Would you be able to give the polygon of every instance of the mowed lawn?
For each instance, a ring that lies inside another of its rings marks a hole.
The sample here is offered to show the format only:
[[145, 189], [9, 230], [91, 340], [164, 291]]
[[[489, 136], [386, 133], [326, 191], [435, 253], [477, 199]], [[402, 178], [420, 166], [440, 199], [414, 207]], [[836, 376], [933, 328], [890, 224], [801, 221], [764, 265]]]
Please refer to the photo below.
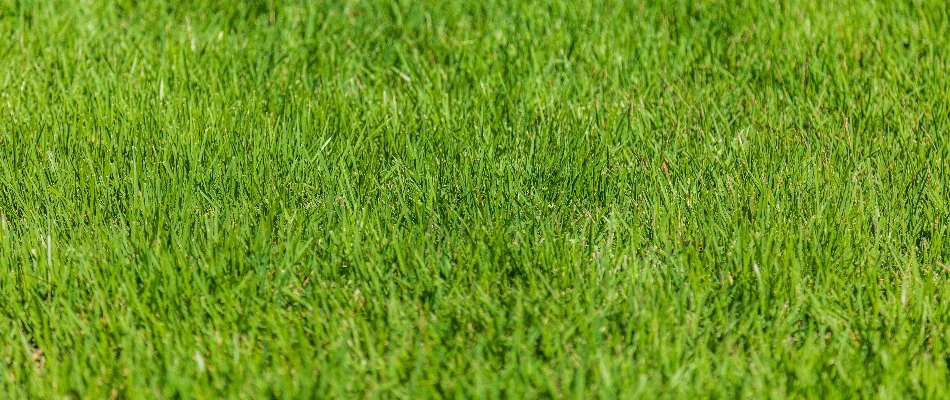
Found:
[[950, 74], [950, 8], [944, 0], [632, 1], [412, 1], [0, 0], [0, 394], [5, 398], [451, 398], [944, 397], [950, 395]]

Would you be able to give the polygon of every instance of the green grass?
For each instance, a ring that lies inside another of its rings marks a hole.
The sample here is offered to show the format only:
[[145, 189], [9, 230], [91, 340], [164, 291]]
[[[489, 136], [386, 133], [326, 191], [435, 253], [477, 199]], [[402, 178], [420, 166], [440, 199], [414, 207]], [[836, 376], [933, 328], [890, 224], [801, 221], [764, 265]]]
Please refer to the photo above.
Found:
[[5, 398], [426, 397], [584, 398], [693, 397], [942, 397], [950, 395], [950, 242], [950, 8], [941, 0], [872, 2], [835, 0], [745, 1], [243, 1], [234, 7], [215, 1], [0, 0], [0, 391]]

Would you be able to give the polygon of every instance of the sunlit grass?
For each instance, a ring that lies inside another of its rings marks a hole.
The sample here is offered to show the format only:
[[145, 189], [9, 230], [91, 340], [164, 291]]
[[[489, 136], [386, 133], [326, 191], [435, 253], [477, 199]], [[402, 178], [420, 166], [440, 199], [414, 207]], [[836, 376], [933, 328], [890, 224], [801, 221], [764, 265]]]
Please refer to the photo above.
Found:
[[500, 1], [238, 2], [0, 0], [0, 392], [11, 398], [420, 397], [754, 397], [943, 397], [950, 377], [950, 245], [946, 240], [950, 218], [950, 10], [943, 1]]

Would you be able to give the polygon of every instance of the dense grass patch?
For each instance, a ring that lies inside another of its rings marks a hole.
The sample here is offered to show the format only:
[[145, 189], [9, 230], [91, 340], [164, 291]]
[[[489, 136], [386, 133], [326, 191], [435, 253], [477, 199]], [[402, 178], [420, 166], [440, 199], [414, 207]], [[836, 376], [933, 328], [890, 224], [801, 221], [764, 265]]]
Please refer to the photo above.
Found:
[[460, 1], [245, 1], [230, 6], [216, 1], [0, 0], [0, 390], [7, 397], [510, 397], [764, 397], [945, 396], [950, 372], [950, 301], [950, 10], [944, 1]]

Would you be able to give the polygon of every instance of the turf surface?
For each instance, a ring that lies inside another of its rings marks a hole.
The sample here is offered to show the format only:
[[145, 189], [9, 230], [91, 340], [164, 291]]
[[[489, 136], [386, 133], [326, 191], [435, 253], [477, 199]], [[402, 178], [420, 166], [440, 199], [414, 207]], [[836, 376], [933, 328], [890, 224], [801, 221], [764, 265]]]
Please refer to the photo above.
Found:
[[0, 0], [0, 391], [10, 398], [419, 397], [941, 397], [947, 394], [950, 357], [950, 159], [950, 9], [944, 1], [442, 1], [212, 1]]

